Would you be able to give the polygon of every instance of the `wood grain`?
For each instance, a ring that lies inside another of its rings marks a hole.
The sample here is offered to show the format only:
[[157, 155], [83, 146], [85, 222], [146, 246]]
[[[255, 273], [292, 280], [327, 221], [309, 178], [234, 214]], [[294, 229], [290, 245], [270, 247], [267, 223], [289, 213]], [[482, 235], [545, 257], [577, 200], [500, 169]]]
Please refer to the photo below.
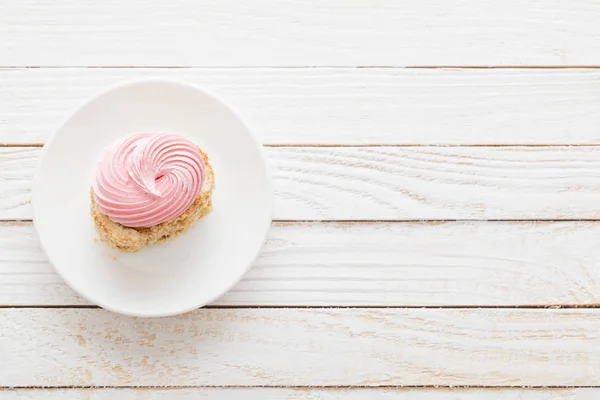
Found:
[[128, 69], [124, 68], [102, 69], [61, 68], [57, 69], [0, 69], [0, 143], [41, 143], [57, 130], [75, 108], [87, 99], [107, 87], [130, 80], [145, 78], [177, 79], [208, 87], [219, 93], [242, 114], [262, 142], [268, 144], [577, 144], [600, 143], [600, 96], [600, 70], [590, 69], [556, 70], [508, 69], [474, 69], [316, 68], [272, 68]]
[[596, 400], [600, 393], [599, 389], [586, 388], [572, 389], [442, 389], [364, 388], [178, 388], [147, 388], [121, 389], [55, 389], [51, 390], [29, 389], [0, 390], [0, 397], [5, 400], [67, 400], [71, 399], [88, 400], [116, 399], [121, 400], [187, 400], [191, 399], [230, 400], [244, 399], [251, 400], [372, 400], [530, 400]]
[[[453, 306], [595, 305], [600, 304], [600, 247], [596, 245], [600, 232], [600, 223], [582, 222], [504, 222], [496, 223], [474, 222], [450, 222], [446, 223], [275, 223], [260, 256], [243, 280], [212, 305], [229, 306]], [[70, 290], [50, 266], [38, 245], [34, 230], [30, 223], [0, 223], [0, 306], [58, 306], [88, 304]]]
[[21, 66], [130, 66], [134, 65], [159, 66], [312, 66], [321, 65], [338, 66], [473, 65], [600, 65], [600, 28], [597, 23], [600, 4], [591, 0], [573, 2], [568, 0], [528, 1], [431, 0], [415, 2], [408, 0], [378, 0], [367, 2], [353, 2], [330, 0], [315, 3], [309, 0], [288, 1], [256, 0], [250, 4], [237, 1], [214, 2], [190, 0], [163, 1], [109, 0], [100, 3], [92, 0], [3, 0], [0, 6], [0, 65]]
[[156, 319], [131, 318], [96, 309], [1, 309], [0, 314], [0, 352], [3, 362], [0, 378], [0, 386], [182, 386], [373, 386], [466, 385], [489, 386], [597, 386], [600, 375], [600, 309], [563, 310], [458, 309], [269, 309], [201, 310], [176, 317]]
[[[344, 148], [334, 147], [268, 148], [266, 153], [272, 168], [275, 189], [274, 218], [281, 220], [430, 220], [461, 219], [476, 220], [499, 219], [596, 219], [600, 217], [598, 205], [598, 189], [600, 185], [600, 146], [583, 147], [404, 147]], [[0, 219], [28, 219], [32, 216], [29, 202], [32, 179], [41, 148], [0, 148], [0, 215]]]

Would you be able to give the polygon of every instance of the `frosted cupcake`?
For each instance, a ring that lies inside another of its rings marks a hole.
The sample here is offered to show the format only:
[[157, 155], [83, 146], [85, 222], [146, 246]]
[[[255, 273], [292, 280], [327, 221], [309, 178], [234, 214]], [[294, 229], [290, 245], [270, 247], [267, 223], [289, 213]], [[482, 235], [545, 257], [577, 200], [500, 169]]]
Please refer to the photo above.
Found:
[[185, 232], [189, 227], [208, 214], [212, 208], [211, 196], [214, 185], [214, 173], [207, 157], [194, 143], [175, 134], [143, 134], [134, 135], [126, 139], [109, 145], [105, 150], [97, 168], [96, 179], [91, 190], [91, 213], [100, 238], [116, 250], [128, 252], [136, 252], [147, 246], [166, 242]]

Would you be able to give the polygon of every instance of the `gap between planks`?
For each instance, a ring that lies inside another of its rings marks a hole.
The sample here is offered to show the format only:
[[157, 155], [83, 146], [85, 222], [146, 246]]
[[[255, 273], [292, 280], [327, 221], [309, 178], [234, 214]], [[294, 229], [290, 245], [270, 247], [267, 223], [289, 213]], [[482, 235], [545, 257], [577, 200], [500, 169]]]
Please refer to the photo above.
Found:
[[[400, 219], [384, 220], [380, 219], [362, 220], [352, 220], [348, 219], [342, 220], [310, 219], [273, 219], [271, 223], [284, 224], [308, 223], [329, 224], [355, 224], [370, 225], [383, 223], [386, 224], [412, 224], [435, 225], [447, 223], [521, 223], [525, 222], [542, 223], [565, 222], [581, 222], [600, 223], [599, 219], [582, 218], [580, 219], [478, 219]], [[33, 219], [0, 219], [0, 225], [27, 225], [32, 223]]]
[[203, 385], [195, 386], [191, 385], [175, 386], [150, 386], [128, 385], [121, 386], [109, 385], [96, 386], [82, 385], [68, 385], [64, 386], [0, 386], [0, 392], [10, 390], [35, 389], [53, 390], [76, 389], [141, 389], [145, 390], [164, 389], [191, 389], [206, 388], [229, 389], [279, 389], [279, 388], [304, 390], [314, 389], [335, 391], [341, 389], [363, 390], [374, 389], [482, 389], [546, 389], [550, 390], [571, 389], [595, 389], [600, 388], [600, 385], [596, 386], [587, 385], [557, 386], [527, 385], [504, 386], [490, 385], [400, 385], [290, 385], [280, 385], [276, 386], [262, 385], [255, 385], [251, 386], [243, 385]]
[[0, 69], [96, 69], [211, 69], [215, 68], [228, 69], [258, 69], [262, 68], [275, 69], [367, 69], [467, 69], [566, 69], [600, 69], [600, 65], [529, 65], [525, 66], [521, 65], [423, 65], [359, 65], [355, 66], [339, 65], [277, 66], [261, 65], [235, 66], [228, 65], [194, 66], [181, 66], [173, 65], [169, 66], [137, 65], [126, 66], [120, 65], [95, 66], [59, 65], [37, 66], [20, 66], [0, 65]]
[[[524, 223], [528, 222], [535, 223], [578, 222], [600, 223], [600, 219], [479, 219], [440, 219], [424, 220], [420, 219], [386, 220], [313, 220], [301, 219], [295, 220], [273, 219], [271, 223], [278, 224], [295, 224], [299, 223], [330, 224], [368, 225], [381, 224], [412, 224], [435, 225], [450, 223]], [[11, 226], [28, 225], [33, 223], [33, 219], [0, 219], [0, 226]]]
[[303, 387], [297, 388], [275, 387], [243, 388], [201, 387], [183, 388], [179, 387], [131, 388], [107, 388], [95, 387], [78, 389], [69, 387], [53, 391], [47, 391], [42, 388], [20, 389], [0, 389], [0, 393], [7, 393], [9, 399], [23, 399], [46, 398], [50, 396], [54, 399], [61, 399], [72, 394], [77, 398], [89, 400], [109, 398], [116, 394], [120, 400], [145, 398], [160, 399], [188, 399], [192, 398], [213, 399], [217, 398], [222, 399], [290, 399], [336, 400], [345, 399], [365, 400], [382, 399], [411, 399], [416, 400], [447, 399], [449, 395], [456, 400], [478, 399], [533, 400], [560, 400], [571, 399], [588, 400], [595, 399], [594, 395], [600, 391], [596, 388], [538, 388], [528, 389], [528, 387], [516, 388], [456, 388], [452, 387], [432, 388], [405, 388], [392, 386], [393, 387], [345, 387], [321, 388]]
[[[591, 143], [579, 144], [558, 143], [546, 144], [542, 143], [520, 144], [505, 144], [501, 143], [493, 144], [479, 144], [475, 143], [469, 144], [416, 144], [412, 143], [380, 144], [373, 143], [369, 144], [313, 144], [291, 143], [283, 144], [264, 144], [263, 147], [272, 148], [382, 148], [389, 147], [393, 148], [408, 147], [427, 147], [450, 148], [467, 148], [471, 147], [480, 148], [484, 147], [495, 148], [511, 147], [516, 148], [556, 147], [598, 147], [600, 144]], [[39, 148], [44, 147], [44, 143], [0, 143], [0, 148], [11, 148], [22, 147]]]
[[[521, 305], [453, 305], [449, 306], [445, 305], [418, 305], [414, 306], [410, 305], [396, 306], [372, 305], [331, 305], [327, 306], [319, 305], [207, 305], [195, 310], [206, 309], [230, 310], [249, 309], [349, 309], [447, 309], [449, 310], [456, 309], [533, 309], [537, 310], [544, 309], [550, 310], [567, 309], [595, 309], [600, 308], [600, 303], [594, 304], [563, 304]], [[102, 307], [95, 305], [0, 305], [0, 309], [102, 309]]]

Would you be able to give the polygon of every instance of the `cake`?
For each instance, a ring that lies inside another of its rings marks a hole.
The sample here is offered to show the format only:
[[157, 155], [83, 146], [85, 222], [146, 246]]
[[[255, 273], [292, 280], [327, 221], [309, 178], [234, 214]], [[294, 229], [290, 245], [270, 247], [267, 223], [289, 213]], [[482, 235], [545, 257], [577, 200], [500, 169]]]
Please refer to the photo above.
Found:
[[100, 239], [116, 250], [127, 252], [136, 252], [147, 246], [164, 243], [187, 231], [189, 227], [210, 213], [212, 206], [211, 196], [214, 188], [214, 174], [207, 155], [193, 143], [183, 137], [173, 134], [151, 134], [141, 133], [111, 144], [105, 149], [97, 168], [95, 181], [90, 191], [91, 203], [91, 213]]

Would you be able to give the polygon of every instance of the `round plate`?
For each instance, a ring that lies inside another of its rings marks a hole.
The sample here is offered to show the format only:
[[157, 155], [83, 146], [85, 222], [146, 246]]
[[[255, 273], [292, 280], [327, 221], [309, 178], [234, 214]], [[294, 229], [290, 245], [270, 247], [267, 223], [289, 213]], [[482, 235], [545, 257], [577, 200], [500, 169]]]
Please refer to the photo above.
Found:
[[[166, 316], [189, 311], [213, 301], [233, 286], [245, 273], [259, 252], [271, 223], [272, 191], [265, 161], [260, 147], [241, 118], [228, 106], [207, 91], [187, 84], [165, 81], [143, 81], [118, 86], [98, 95], [75, 112], [46, 145], [34, 183], [32, 201], [35, 225], [45, 252], [59, 274], [78, 293], [95, 304], [118, 313], [137, 316]], [[103, 147], [114, 141], [139, 132], [180, 134], [197, 144], [208, 154], [215, 173], [215, 189], [213, 193], [213, 211], [184, 234], [163, 245], [152, 246], [131, 254], [114, 251], [98, 239], [90, 213], [90, 190]]]

